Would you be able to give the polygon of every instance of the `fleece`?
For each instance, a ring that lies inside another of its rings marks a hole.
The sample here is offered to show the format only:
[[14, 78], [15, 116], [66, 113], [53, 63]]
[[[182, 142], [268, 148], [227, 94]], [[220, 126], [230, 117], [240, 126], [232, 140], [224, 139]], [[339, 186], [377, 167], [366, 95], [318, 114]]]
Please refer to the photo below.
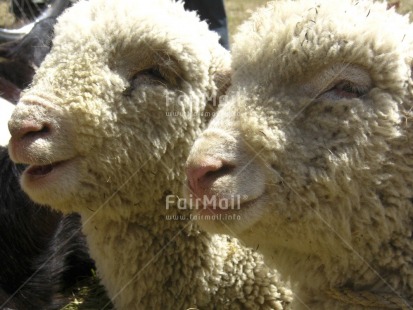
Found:
[[[209, 232], [232, 233], [253, 248], [259, 248], [268, 263], [291, 281], [295, 297], [294, 309], [390, 309], [410, 309], [413, 305], [413, 203], [412, 102], [413, 86], [411, 65], [413, 54], [413, 29], [407, 17], [395, 13], [394, 8], [387, 9], [386, 4], [367, 1], [335, 0], [304, 0], [300, 1], [275, 1], [258, 10], [240, 28], [233, 45], [233, 78], [226, 102], [194, 145], [188, 160], [188, 177], [192, 179], [192, 190], [198, 194], [222, 196], [226, 194], [245, 196], [240, 208], [231, 212], [242, 217], [242, 221], [198, 221]], [[201, 168], [209, 171], [207, 177], [193, 177]]]
[[100, 278], [117, 309], [287, 309], [292, 299], [291, 291], [279, 279], [278, 273], [265, 265], [261, 255], [241, 245], [236, 239], [221, 235], [210, 235], [199, 228], [190, 218], [190, 213], [176, 203], [168, 204], [171, 195], [179, 196], [184, 184], [184, 164], [192, 144], [210, 117], [206, 102], [216, 103], [214, 99], [228, 82], [224, 77], [229, 68], [230, 56], [219, 44], [217, 36], [192, 12], [184, 11], [182, 3], [168, 0], [128, 1], [91, 0], [78, 2], [58, 19], [52, 49], [36, 73], [33, 83], [23, 94], [9, 124], [12, 136], [9, 151], [13, 161], [29, 165], [21, 179], [22, 187], [34, 201], [67, 213], [75, 211], [81, 214], [83, 229]]

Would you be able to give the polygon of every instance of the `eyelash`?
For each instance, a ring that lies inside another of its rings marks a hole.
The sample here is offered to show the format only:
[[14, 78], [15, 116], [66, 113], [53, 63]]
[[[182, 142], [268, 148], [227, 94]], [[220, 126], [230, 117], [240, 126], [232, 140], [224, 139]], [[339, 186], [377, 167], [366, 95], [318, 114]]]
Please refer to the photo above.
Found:
[[353, 93], [354, 93], [359, 97], [365, 94], [367, 90], [363, 87], [352, 83], [348, 81], [343, 81], [336, 84], [334, 88], [348, 92]]
[[166, 84], [167, 82], [166, 78], [163, 75], [160, 69], [156, 67], [151, 67], [153, 68], [146, 69], [138, 72], [133, 75], [130, 79], [129, 86], [123, 91], [123, 95], [128, 96], [132, 94], [133, 90], [137, 88], [140, 84], [146, 83], [161, 84]]
[[356, 84], [346, 80], [343, 80], [338, 82], [334, 84], [334, 86], [325, 91], [318, 96], [318, 98], [322, 98], [324, 97], [334, 99], [348, 98], [347, 99], [359, 98], [366, 94], [368, 90], [368, 88]]

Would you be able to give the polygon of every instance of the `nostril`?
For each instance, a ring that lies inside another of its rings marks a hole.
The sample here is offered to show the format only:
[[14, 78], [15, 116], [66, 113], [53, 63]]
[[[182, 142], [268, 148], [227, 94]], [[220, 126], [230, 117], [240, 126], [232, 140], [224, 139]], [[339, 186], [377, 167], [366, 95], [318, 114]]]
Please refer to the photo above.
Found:
[[200, 177], [203, 178], [207, 180], [214, 180], [219, 178], [220, 177], [230, 173], [235, 167], [235, 166], [227, 164], [223, 164], [221, 167], [216, 170], [210, 171], [208, 171], [204, 176]]
[[225, 163], [221, 160], [213, 158], [207, 158], [195, 165], [189, 166], [187, 172], [189, 182], [191, 189], [196, 195], [201, 196], [204, 192], [204, 191], [209, 189], [216, 180], [221, 177], [231, 173], [235, 168], [235, 166], [230, 164]]
[[27, 121], [22, 123], [18, 126], [17, 127], [10, 130], [13, 139], [18, 140], [23, 140], [37, 138], [48, 134], [51, 132], [51, 128], [50, 124], [44, 123], [39, 123], [32, 121]]
[[32, 138], [36, 137], [50, 133], [50, 125], [46, 124], [42, 124], [42, 125], [36, 128], [34, 128], [31, 130], [29, 130], [20, 137], [23, 139], [28, 138]]

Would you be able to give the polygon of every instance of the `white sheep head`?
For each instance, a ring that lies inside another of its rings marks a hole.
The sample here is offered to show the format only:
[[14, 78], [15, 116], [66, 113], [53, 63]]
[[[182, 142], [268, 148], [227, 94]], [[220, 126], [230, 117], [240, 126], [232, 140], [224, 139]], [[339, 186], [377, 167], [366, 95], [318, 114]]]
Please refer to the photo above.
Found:
[[[203, 22], [193, 13], [184, 11], [182, 3], [167, 0], [145, 1], [111, 1], [98, 0], [79, 2], [60, 17], [56, 27], [52, 50], [39, 69], [30, 88], [25, 91], [9, 124], [12, 137], [9, 152], [14, 161], [30, 165], [23, 174], [21, 183], [24, 190], [38, 203], [47, 204], [66, 212], [75, 211], [84, 211], [88, 203], [100, 204], [108, 208], [128, 202], [132, 206], [147, 200], [161, 200], [164, 191], [177, 191], [183, 178], [181, 170], [193, 141], [205, 123], [202, 113], [206, 107], [206, 101], [217, 92], [217, 85], [214, 80], [224, 68], [229, 67], [229, 55], [218, 43], [218, 36], [208, 30], [207, 24]], [[116, 216], [122, 215], [122, 210], [116, 210]], [[123, 210], [126, 215], [132, 210]]]
[[[187, 163], [187, 169], [191, 196], [211, 202], [238, 196], [241, 204], [225, 210], [214, 204], [205, 204], [196, 212], [200, 223], [207, 230], [235, 235], [264, 253], [268, 262], [295, 279], [312, 287], [351, 284], [369, 285], [378, 281], [380, 287], [388, 287], [378, 280], [376, 273], [407, 268], [413, 273], [413, 267], [405, 260], [399, 259], [403, 252], [413, 256], [412, 232], [413, 228], [412, 78], [413, 30], [407, 19], [386, 8], [385, 4], [351, 0], [323, 1], [276, 1], [257, 11], [240, 29], [234, 40], [233, 51], [233, 77], [227, 100], [201, 137], [195, 142]], [[386, 282], [403, 290], [399, 275], [395, 272]], [[207, 215], [220, 213], [222, 221], [211, 221]], [[325, 281], [324, 274], [332, 275], [333, 283]]]

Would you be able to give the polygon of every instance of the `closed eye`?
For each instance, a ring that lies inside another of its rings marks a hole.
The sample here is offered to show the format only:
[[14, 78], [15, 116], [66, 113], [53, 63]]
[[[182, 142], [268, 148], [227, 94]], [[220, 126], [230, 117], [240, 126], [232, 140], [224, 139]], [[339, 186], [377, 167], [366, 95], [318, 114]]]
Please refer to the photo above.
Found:
[[129, 86], [123, 91], [123, 95], [130, 96], [134, 90], [144, 85], [162, 85], [167, 86], [168, 82], [165, 76], [162, 72], [158, 67], [153, 67], [139, 71], [132, 75], [129, 79]]
[[153, 67], [142, 71], [135, 75], [135, 78], [140, 77], [148, 78], [161, 82], [166, 82], [166, 80], [159, 68]]
[[338, 100], [339, 99], [348, 99], [359, 98], [368, 93], [369, 87], [362, 85], [357, 84], [347, 80], [343, 80], [336, 83], [326, 91], [320, 94], [317, 98]]
[[342, 99], [349, 99], [360, 98], [368, 94], [368, 92], [373, 88], [373, 82], [368, 71], [360, 66], [352, 64], [341, 63], [331, 65], [322, 70], [317, 74], [311, 76], [306, 83], [300, 85], [301, 92], [307, 96], [317, 99], [322, 99], [334, 101]]
[[147, 69], [139, 71], [132, 75], [131, 82], [132, 83], [136, 84], [135, 86], [139, 85], [140, 84], [155, 83], [166, 84], [167, 82], [166, 77], [162, 72], [160, 68], [156, 67], [152, 67]]

